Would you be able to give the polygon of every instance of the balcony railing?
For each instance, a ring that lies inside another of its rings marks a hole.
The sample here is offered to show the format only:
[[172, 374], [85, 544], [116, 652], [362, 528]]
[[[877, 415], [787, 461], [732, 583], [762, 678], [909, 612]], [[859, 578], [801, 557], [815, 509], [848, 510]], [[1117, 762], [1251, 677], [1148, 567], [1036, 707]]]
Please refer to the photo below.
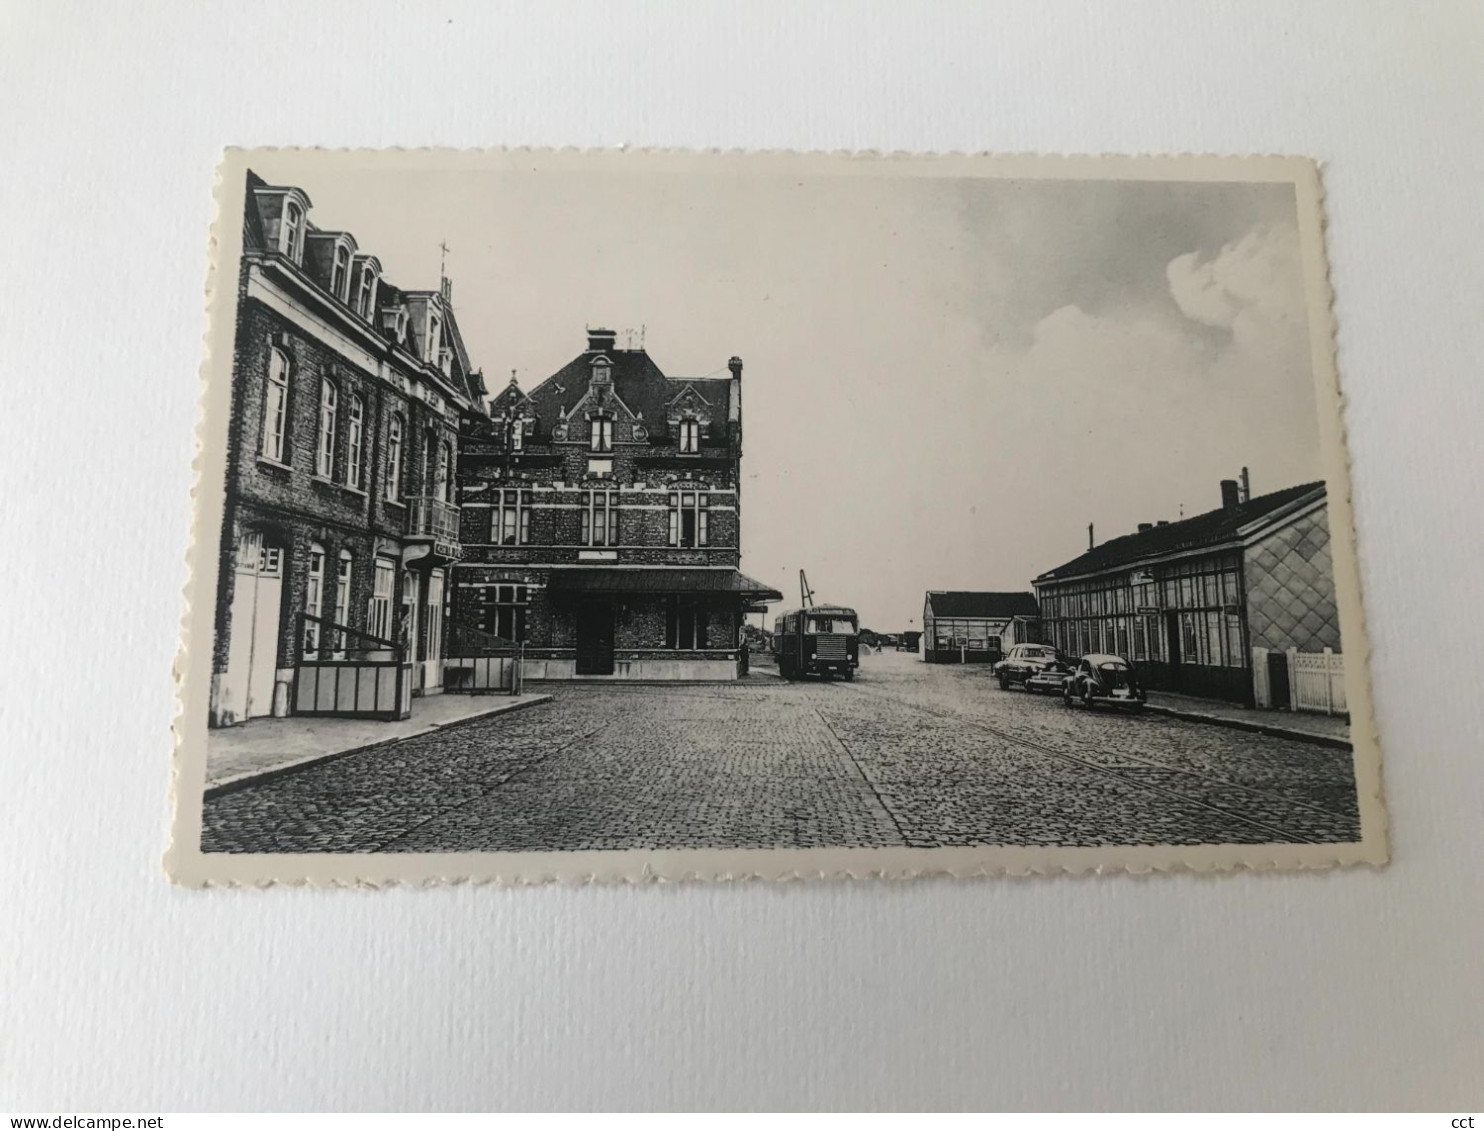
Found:
[[407, 498], [407, 516], [406, 537], [414, 539], [426, 539], [442, 545], [458, 546], [459, 541], [460, 507], [432, 496], [415, 496]]

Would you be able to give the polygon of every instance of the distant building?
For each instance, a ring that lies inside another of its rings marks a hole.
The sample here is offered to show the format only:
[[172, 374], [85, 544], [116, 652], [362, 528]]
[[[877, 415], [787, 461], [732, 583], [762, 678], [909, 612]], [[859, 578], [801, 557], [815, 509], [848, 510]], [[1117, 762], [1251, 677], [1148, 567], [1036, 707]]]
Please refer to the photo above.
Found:
[[485, 390], [459, 336], [446, 279], [437, 290], [403, 291], [383, 276], [380, 263], [348, 232], [322, 229], [310, 221], [310, 198], [297, 186], [273, 186], [248, 173], [233, 358], [225, 510], [221, 533], [210, 722], [214, 727], [293, 713], [394, 717], [408, 712], [412, 694], [441, 692], [446, 569], [458, 555], [454, 477], [461, 422], [481, 413]]
[[[1286, 708], [1303, 686], [1289, 665], [1318, 665], [1310, 656], [1329, 660], [1323, 680], [1334, 697], [1330, 670], [1336, 668], [1341, 644], [1332, 568], [1324, 483], [1303, 484], [1244, 501], [1237, 482], [1222, 481], [1223, 507], [1182, 521], [1141, 525], [1138, 532], [1109, 541], [1035, 579], [1048, 642], [1071, 654], [1114, 653], [1129, 659], [1149, 688]], [[1343, 680], [1338, 684], [1339, 706], [1343, 703]]]
[[592, 330], [586, 349], [527, 394], [513, 380], [491, 403], [489, 420], [470, 419], [461, 446], [459, 471], [463, 556], [456, 570], [455, 619], [463, 628], [524, 643], [526, 678], [734, 679], [741, 673], [743, 616], [782, 594], [740, 573], [742, 416], [742, 360], [731, 357], [725, 377], [673, 378], [663, 373], [644, 349], [618, 348], [614, 331]]
[[1035, 595], [1029, 592], [995, 592], [929, 591], [925, 597], [922, 634], [924, 659], [931, 663], [951, 663], [996, 662], [1012, 644], [1038, 639], [1040, 610]]

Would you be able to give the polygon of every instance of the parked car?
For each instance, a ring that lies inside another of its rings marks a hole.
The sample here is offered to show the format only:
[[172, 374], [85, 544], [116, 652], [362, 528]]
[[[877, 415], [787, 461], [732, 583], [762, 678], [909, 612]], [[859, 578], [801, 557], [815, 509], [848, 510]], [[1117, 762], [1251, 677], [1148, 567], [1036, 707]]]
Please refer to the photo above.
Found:
[[1014, 644], [1003, 659], [994, 664], [991, 670], [1002, 689], [1008, 689], [1013, 685], [1020, 685], [1029, 691], [1042, 690], [1060, 691], [1064, 677], [1071, 672], [1071, 664], [1052, 647], [1046, 644]]
[[1105, 702], [1139, 711], [1144, 706], [1146, 695], [1136, 678], [1132, 667], [1124, 658], [1109, 654], [1090, 654], [1083, 657], [1077, 664], [1074, 672], [1066, 677], [1063, 687], [1063, 701], [1069, 706], [1076, 700], [1080, 700], [1084, 707], [1091, 708], [1096, 702]]

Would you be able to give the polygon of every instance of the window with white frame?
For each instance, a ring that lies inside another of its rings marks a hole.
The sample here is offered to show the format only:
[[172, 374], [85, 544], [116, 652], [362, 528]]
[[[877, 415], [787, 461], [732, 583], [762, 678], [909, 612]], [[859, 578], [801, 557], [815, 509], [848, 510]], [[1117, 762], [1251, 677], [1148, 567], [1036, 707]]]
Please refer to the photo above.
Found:
[[[319, 542], [310, 544], [308, 559], [308, 569], [305, 596], [305, 612], [311, 617], [317, 618], [323, 615], [324, 582], [325, 578], [325, 549]], [[305, 621], [304, 658], [309, 659], [318, 659], [321, 627], [317, 620]]]
[[351, 487], [360, 489], [362, 482], [362, 472], [364, 445], [364, 401], [360, 396], [352, 394], [348, 401], [346, 484]]
[[618, 518], [619, 512], [618, 491], [588, 491], [585, 506], [581, 513], [580, 540], [582, 544], [592, 546], [617, 546], [619, 542]]
[[704, 650], [709, 646], [708, 629], [708, 610], [706, 604], [694, 598], [671, 596], [667, 602], [666, 647], [678, 650]]
[[387, 455], [385, 469], [384, 494], [387, 501], [400, 502], [401, 493], [404, 423], [401, 414], [393, 413], [388, 421], [387, 444]]
[[367, 630], [371, 635], [385, 640], [391, 638], [392, 628], [392, 613], [396, 574], [396, 562], [389, 558], [376, 557], [373, 591], [368, 610]]
[[499, 545], [524, 545], [530, 542], [530, 492], [517, 489], [504, 489], [496, 492], [496, 504], [492, 518], [492, 541]]
[[597, 417], [591, 420], [590, 449], [595, 452], [611, 452], [613, 447], [613, 420], [609, 417]]
[[304, 224], [304, 211], [294, 199], [286, 199], [282, 215], [280, 230], [279, 250], [295, 262], [299, 262]]
[[705, 546], [709, 544], [708, 514], [709, 502], [707, 491], [671, 493], [670, 498], [669, 540], [671, 546], [686, 547]]
[[289, 379], [289, 363], [287, 355], [281, 349], [273, 348], [270, 352], [264, 406], [261, 451], [262, 456], [277, 463], [285, 462], [286, 432], [286, 419]]
[[316, 462], [316, 472], [321, 477], [327, 479], [332, 477], [338, 410], [338, 389], [332, 381], [327, 378], [322, 381]]
[[[344, 627], [349, 627], [348, 620], [350, 607], [354, 560], [352, 553], [348, 550], [341, 550], [338, 559], [334, 613], [334, 623]], [[345, 633], [336, 631], [332, 658], [341, 659], [345, 657], [347, 641]]]
[[426, 344], [425, 360], [431, 364], [437, 365], [439, 363], [441, 344], [441, 328], [440, 321], [437, 315], [430, 312], [428, 323], [428, 340]]
[[370, 321], [374, 314], [376, 286], [377, 278], [372, 264], [368, 261], [362, 265], [356, 305], [357, 314]]
[[331, 275], [331, 292], [338, 299], [347, 302], [350, 273], [351, 252], [345, 243], [336, 243], [333, 256]]
[[695, 453], [699, 451], [700, 431], [700, 423], [696, 419], [689, 418], [679, 421], [679, 450], [683, 453]]
[[478, 629], [512, 641], [526, 641], [526, 622], [529, 600], [527, 586], [512, 583], [485, 586], [479, 590], [478, 613]]
[[509, 439], [508, 448], [515, 453], [523, 450], [524, 432], [524, 418], [516, 416], [507, 422], [507, 431]]

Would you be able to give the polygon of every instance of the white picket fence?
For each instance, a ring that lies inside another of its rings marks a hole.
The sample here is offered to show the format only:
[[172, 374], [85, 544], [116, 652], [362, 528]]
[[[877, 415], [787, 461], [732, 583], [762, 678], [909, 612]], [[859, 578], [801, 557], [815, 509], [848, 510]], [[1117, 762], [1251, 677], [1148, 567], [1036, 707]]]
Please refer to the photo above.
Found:
[[1291, 648], [1288, 652], [1288, 665], [1291, 704], [1294, 710], [1321, 712], [1328, 714], [1342, 713], [1347, 710], [1346, 700], [1343, 655], [1326, 648], [1322, 653], [1303, 653]]
[[[1290, 709], [1334, 715], [1347, 712], [1343, 655], [1327, 648], [1317, 653], [1307, 653], [1291, 648], [1286, 650]], [[1253, 648], [1254, 701], [1258, 707], [1270, 707], [1274, 701], [1269, 679], [1268, 648]]]

